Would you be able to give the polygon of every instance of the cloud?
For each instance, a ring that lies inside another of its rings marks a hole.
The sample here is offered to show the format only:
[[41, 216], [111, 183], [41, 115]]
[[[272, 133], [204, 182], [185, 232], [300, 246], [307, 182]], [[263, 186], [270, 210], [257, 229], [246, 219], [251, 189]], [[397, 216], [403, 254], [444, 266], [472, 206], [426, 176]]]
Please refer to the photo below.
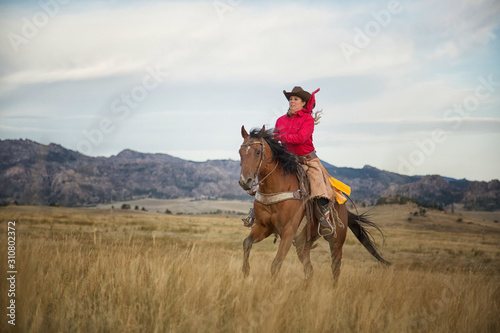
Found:
[[[221, 158], [226, 153], [234, 159], [234, 146], [240, 143], [239, 126], [256, 127], [265, 124], [273, 126], [276, 118], [285, 112], [287, 107], [281, 91], [299, 85], [311, 90], [321, 87], [317, 107], [325, 110], [321, 125], [316, 129], [315, 141], [322, 150], [340, 144], [355, 148], [350, 154], [377, 159], [377, 150], [397, 161], [390, 149], [401, 153], [412, 149], [413, 141], [423, 139], [436, 128], [443, 128], [451, 138], [467, 138], [476, 145], [490, 145], [487, 136], [498, 136], [498, 91], [480, 103], [475, 111], [466, 117], [454, 115], [445, 120], [445, 111], [474, 93], [479, 77], [492, 75], [495, 82], [500, 80], [496, 58], [500, 8], [498, 1], [401, 1], [402, 9], [383, 25], [374, 17], [387, 10], [388, 2], [351, 2], [339, 4], [325, 1], [309, 3], [297, 2], [229, 1], [231, 8], [220, 15], [210, 1], [141, 1], [109, 2], [76, 0], [69, 2], [15, 54], [7, 38], [0, 39], [0, 134], [1, 138], [23, 136], [43, 142], [56, 142], [72, 148], [84, 137], [82, 132], [96, 129], [101, 119], [110, 117], [116, 127], [93, 152], [100, 154], [115, 154], [126, 148], [154, 152], [175, 152], [179, 156], [199, 160], [205, 150]], [[121, 120], [112, 108], [114, 102], [142, 82], [148, 66], [159, 67], [170, 75], [125, 119]], [[0, 28], [3, 33], [22, 33], [24, 18], [31, 20], [40, 7], [36, 2], [32, 7], [10, 2], [10, 6], [0, 5]], [[354, 45], [358, 50], [348, 59], [339, 46], [343, 43]], [[370, 38], [362, 47], [354, 42], [360, 30]], [[378, 25], [379, 32], [368, 33]]]
[[[402, 13], [394, 15], [386, 27], [380, 26], [380, 33], [371, 38], [370, 44], [351, 57], [353, 61], [347, 61], [339, 46], [343, 42], [353, 43], [355, 27], [364, 30], [369, 22], [376, 22], [372, 14], [385, 10], [386, 4], [343, 8], [324, 2], [311, 7], [293, 2], [286, 6], [279, 3], [266, 5], [265, 11], [259, 4], [240, 3], [225, 13], [222, 21], [211, 2], [165, 2], [128, 3], [112, 9], [104, 3], [94, 3], [85, 10], [79, 10], [84, 4], [68, 4], [26, 45], [21, 45], [21, 51], [15, 57], [6, 39], [2, 45], [1, 61], [10, 68], [0, 79], [3, 91], [14, 89], [23, 84], [72, 80], [124, 75], [141, 71], [145, 66], [158, 64], [172, 73], [172, 79], [179, 82], [236, 81], [258, 81], [264, 79], [279, 82], [295, 81], [299, 78], [314, 78], [366, 74], [384, 74], [394, 68], [405, 66], [415, 66], [415, 40], [407, 35], [406, 18], [423, 15], [427, 5], [402, 2]], [[470, 46], [480, 41], [487, 42], [498, 24], [493, 21], [499, 5], [486, 1], [479, 5], [467, 1], [462, 6], [442, 5], [426, 15], [426, 24], [420, 34], [420, 43], [431, 41], [428, 57], [457, 56]], [[10, 18], [3, 20], [3, 30], [20, 32], [21, 21]], [[444, 37], [432, 39], [431, 29]], [[457, 21], [443, 23], [443, 15]], [[461, 22], [456, 29], [448, 28]]]
[[[317, 97], [327, 99], [326, 103], [321, 106], [325, 111], [324, 123], [328, 126], [334, 126], [339, 122], [350, 122], [354, 117], [366, 121], [400, 121], [430, 118], [442, 118], [446, 109], [452, 107], [454, 103], [462, 102], [467, 95], [473, 94], [474, 87], [466, 88], [452, 86], [456, 83], [443, 79], [429, 79], [415, 82], [405, 75], [401, 76], [390, 76], [378, 75], [360, 79], [366, 82], [370, 81], [375, 83], [374, 88], [360, 86], [357, 90], [355, 85], [350, 84], [352, 92], [356, 97], [341, 105], [336, 104], [336, 100], [332, 100], [327, 96]], [[376, 84], [384, 88], [376, 89]], [[330, 116], [333, 111], [334, 115]]]
[[[355, 66], [348, 65], [338, 46], [347, 35], [351, 27], [333, 24], [345, 14], [340, 8], [324, 3], [314, 6], [292, 3], [284, 7], [280, 4], [268, 5], [264, 11], [257, 5], [241, 5], [226, 13], [222, 22], [211, 4], [195, 2], [148, 2], [129, 6], [125, 5], [111, 10], [105, 5], [94, 5], [91, 10], [77, 11], [69, 4], [64, 8], [26, 45], [20, 45], [20, 53], [15, 56], [7, 40], [3, 40], [1, 60], [10, 69], [0, 78], [4, 91], [16, 88], [23, 84], [71, 80], [77, 80], [126, 74], [140, 70], [149, 64], [158, 64], [172, 72], [172, 79], [181, 82], [220, 81], [258, 81], [264, 79], [282, 82], [305, 78], [362, 73], [371, 69], [379, 69], [410, 61], [411, 45], [403, 43], [395, 43], [385, 36], [380, 37], [380, 48], [373, 46], [370, 55], [360, 56]], [[9, 19], [3, 21], [3, 31], [19, 32], [22, 27], [20, 20]]]
[[65, 81], [78, 81], [96, 79], [122, 75], [136, 73], [140, 70], [144, 70], [143, 64], [130, 62], [126, 63], [121, 63], [114, 59], [109, 59], [96, 63], [84, 64], [80, 66], [73, 66], [66, 68], [51, 68], [43, 70], [39, 69], [23, 70], [10, 74], [0, 78], [0, 95], [26, 85], [60, 82]]
[[[363, 121], [343, 122], [336, 125], [337, 129], [333, 135], [343, 136], [347, 134], [353, 134], [357, 136], [362, 134], [370, 140], [375, 136], [395, 136], [402, 137], [404, 136], [412, 138], [425, 135], [431, 133], [435, 130], [443, 131], [449, 134], [462, 135], [468, 135], [489, 134], [491, 133], [500, 134], [500, 119], [496, 118], [465, 118], [437, 119], [429, 118], [425, 119], [419, 118], [413, 119], [398, 119], [374, 121]], [[317, 130], [321, 130], [320, 125]]]
[[476, 1], [472, 0], [458, 2], [453, 0], [445, 0], [438, 3], [433, 3], [432, 10], [429, 10], [429, 3], [425, 1], [417, 2], [412, 2], [411, 6], [413, 14], [419, 17], [425, 15], [425, 20], [412, 20], [417, 24], [413, 28], [419, 32], [415, 39], [421, 54], [428, 59], [445, 58], [454, 60], [463, 54], [483, 50], [490, 42], [496, 38], [494, 31], [499, 27], [498, 17], [500, 14], [500, 2], [493, 0]]

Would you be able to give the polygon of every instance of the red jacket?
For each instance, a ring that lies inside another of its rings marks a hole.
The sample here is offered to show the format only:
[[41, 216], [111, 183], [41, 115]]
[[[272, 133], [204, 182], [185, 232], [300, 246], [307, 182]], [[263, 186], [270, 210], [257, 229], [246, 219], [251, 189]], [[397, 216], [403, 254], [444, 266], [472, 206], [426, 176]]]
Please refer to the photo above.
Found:
[[306, 109], [302, 109], [292, 116], [284, 115], [276, 120], [275, 131], [277, 135], [276, 139], [282, 142], [283, 146], [288, 150], [293, 153], [300, 156], [305, 155], [315, 150], [313, 143], [314, 119], [311, 114]]

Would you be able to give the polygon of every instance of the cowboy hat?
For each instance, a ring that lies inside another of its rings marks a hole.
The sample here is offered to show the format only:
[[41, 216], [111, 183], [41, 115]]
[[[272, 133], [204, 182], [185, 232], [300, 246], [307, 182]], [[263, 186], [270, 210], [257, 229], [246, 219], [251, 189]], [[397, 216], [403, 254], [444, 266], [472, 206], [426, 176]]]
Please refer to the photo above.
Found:
[[305, 102], [307, 103], [307, 102], [311, 96], [312, 95], [308, 92], [304, 90], [299, 86], [295, 86], [292, 90], [291, 92], [286, 92], [284, 89], [283, 92], [284, 94], [287, 99], [288, 100], [289, 100], [291, 96], [296, 96], [300, 98]]

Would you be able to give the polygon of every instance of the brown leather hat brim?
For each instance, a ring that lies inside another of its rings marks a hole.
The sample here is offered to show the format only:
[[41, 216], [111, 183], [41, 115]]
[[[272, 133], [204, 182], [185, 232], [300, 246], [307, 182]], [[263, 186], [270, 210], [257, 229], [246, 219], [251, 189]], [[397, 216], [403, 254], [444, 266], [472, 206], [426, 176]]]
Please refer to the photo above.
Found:
[[305, 102], [307, 102], [311, 96], [311, 94], [305, 91], [303, 91], [296, 93], [290, 92], [286, 92], [286, 90], [283, 90], [283, 92], [287, 100], [289, 100], [291, 96], [296, 96], [300, 98]]

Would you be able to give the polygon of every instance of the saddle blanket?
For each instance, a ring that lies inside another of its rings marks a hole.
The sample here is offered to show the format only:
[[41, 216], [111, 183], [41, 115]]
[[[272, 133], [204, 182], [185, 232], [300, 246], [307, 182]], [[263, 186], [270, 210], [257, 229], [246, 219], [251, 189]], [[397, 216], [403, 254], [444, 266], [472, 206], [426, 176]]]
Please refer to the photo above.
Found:
[[334, 189], [336, 199], [339, 204], [344, 204], [347, 200], [347, 198], [342, 194], [344, 193], [348, 195], [350, 195], [351, 191], [351, 188], [347, 185], [340, 181], [330, 176], [329, 179], [330, 183]]

